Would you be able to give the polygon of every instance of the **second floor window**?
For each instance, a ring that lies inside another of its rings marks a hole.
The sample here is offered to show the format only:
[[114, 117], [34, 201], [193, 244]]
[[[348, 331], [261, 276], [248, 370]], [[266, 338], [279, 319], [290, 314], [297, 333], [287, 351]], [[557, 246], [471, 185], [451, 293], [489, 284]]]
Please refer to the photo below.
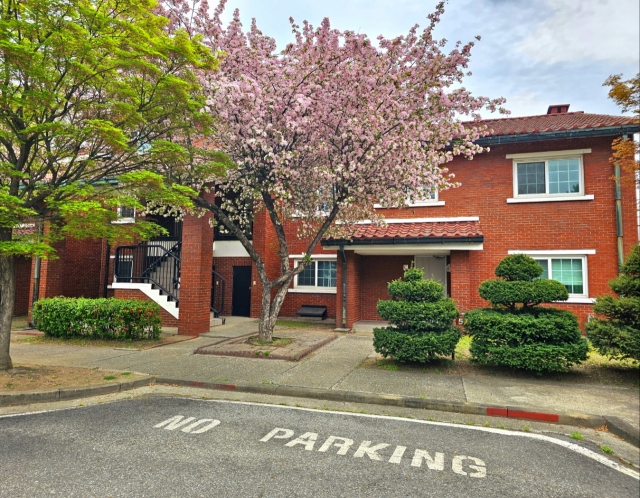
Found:
[[520, 162], [516, 163], [517, 186], [517, 195], [579, 195], [583, 192], [581, 168], [581, 162], [579, 158], [566, 158], [532, 162]]

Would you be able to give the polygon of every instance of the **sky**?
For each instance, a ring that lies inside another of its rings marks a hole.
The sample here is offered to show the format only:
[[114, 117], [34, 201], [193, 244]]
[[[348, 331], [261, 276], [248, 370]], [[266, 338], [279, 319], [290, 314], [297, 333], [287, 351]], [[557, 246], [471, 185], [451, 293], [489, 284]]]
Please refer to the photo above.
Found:
[[[640, 2], [636, 0], [448, 0], [445, 12], [436, 30], [436, 36], [453, 42], [460, 40], [464, 43], [479, 35], [483, 38], [474, 47], [469, 68], [473, 73], [463, 84], [475, 95], [507, 98], [505, 107], [511, 111], [511, 116], [545, 114], [550, 104], [570, 104], [570, 111], [619, 115], [622, 111], [607, 97], [608, 89], [601, 85], [610, 74], [622, 74], [625, 80], [640, 72]], [[365, 33], [374, 40], [381, 34], [388, 38], [404, 34], [415, 24], [427, 26], [426, 16], [434, 10], [435, 0], [228, 0], [224, 18], [228, 20], [234, 8], [239, 8], [243, 24], [248, 27], [252, 18], [256, 18], [258, 27], [266, 34], [275, 38], [280, 49], [292, 40], [289, 17], [293, 17], [298, 25], [305, 19], [316, 27], [327, 16], [333, 28]], [[482, 113], [485, 118], [491, 117], [491, 113]], [[218, 4], [216, 0], [209, 0], [212, 5]]]

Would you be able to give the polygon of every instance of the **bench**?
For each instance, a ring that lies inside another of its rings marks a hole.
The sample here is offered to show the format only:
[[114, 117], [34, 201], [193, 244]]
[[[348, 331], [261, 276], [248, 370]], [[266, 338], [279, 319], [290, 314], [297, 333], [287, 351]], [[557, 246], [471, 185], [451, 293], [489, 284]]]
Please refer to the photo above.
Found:
[[295, 313], [300, 317], [305, 317], [316, 320], [322, 320], [326, 319], [327, 311], [327, 307], [318, 305], [304, 305]]

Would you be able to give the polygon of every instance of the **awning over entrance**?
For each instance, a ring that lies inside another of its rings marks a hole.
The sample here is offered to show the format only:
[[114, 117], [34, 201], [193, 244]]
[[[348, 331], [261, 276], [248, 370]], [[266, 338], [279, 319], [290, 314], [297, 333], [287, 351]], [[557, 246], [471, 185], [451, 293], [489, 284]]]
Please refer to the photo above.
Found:
[[321, 244], [325, 250], [352, 250], [359, 254], [384, 255], [384, 254], [407, 255], [443, 253], [453, 250], [483, 250], [484, 235], [478, 217], [460, 217], [458, 218], [424, 218], [402, 219], [387, 219], [384, 226], [367, 223], [362, 223], [357, 226], [351, 239], [339, 239], [331, 238], [322, 240]]

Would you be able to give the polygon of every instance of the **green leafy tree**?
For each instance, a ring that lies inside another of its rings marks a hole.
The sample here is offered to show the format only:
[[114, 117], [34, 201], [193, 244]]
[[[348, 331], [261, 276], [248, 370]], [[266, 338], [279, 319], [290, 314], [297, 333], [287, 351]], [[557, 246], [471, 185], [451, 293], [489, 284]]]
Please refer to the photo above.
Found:
[[594, 306], [594, 311], [603, 317], [590, 320], [586, 325], [586, 332], [594, 347], [602, 354], [614, 359], [622, 359], [629, 358], [640, 362], [640, 246], [636, 245], [621, 268], [620, 275], [608, 283], [611, 288], [619, 297], [609, 295], [598, 297]]
[[[165, 28], [167, 20], [153, 13], [157, 5], [151, 0], [0, 0], [0, 370], [11, 368], [9, 345], [15, 286], [14, 256], [52, 257], [56, 254], [50, 244], [58, 237], [144, 238], [154, 233], [154, 228], [144, 224], [126, 228], [112, 225], [114, 206], [119, 203], [135, 203], [137, 197], [130, 192], [116, 190], [108, 181], [124, 173], [153, 167], [164, 159], [161, 153], [144, 153], [156, 142], [172, 135], [185, 135], [196, 130], [206, 131], [209, 121], [201, 110], [204, 103], [195, 72], [200, 69], [216, 69], [218, 57], [195, 38], [178, 29], [169, 36]], [[47, 229], [26, 235], [15, 228], [34, 223]], [[158, 178], [129, 177], [130, 185], [154, 183]]]
[[581, 335], [576, 316], [569, 311], [537, 306], [543, 303], [567, 300], [569, 296], [564, 285], [559, 282], [539, 278], [544, 270], [531, 257], [524, 255], [512, 255], [502, 259], [494, 273], [501, 279], [484, 281], [480, 286], [479, 291], [481, 297], [491, 302], [493, 308], [470, 310], [465, 317], [465, 327], [472, 337], [470, 350], [473, 361], [485, 364], [489, 363], [534, 371], [540, 373], [547, 371], [562, 371], [587, 359], [588, 344]]
[[438, 356], [454, 356], [456, 346], [460, 338], [460, 330], [452, 324], [459, 314], [452, 299], [444, 297], [444, 288], [439, 282], [424, 279], [422, 269], [412, 268], [405, 271], [404, 280], [396, 280], [388, 283], [388, 290], [391, 300], [379, 301], [377, 306], [378, 314], [384, 319], [390, 321], [391, 327], [374, 329], [374, 349], [386, 357], [390, 356], [401, 362], [411, 361], [427, 362]]

